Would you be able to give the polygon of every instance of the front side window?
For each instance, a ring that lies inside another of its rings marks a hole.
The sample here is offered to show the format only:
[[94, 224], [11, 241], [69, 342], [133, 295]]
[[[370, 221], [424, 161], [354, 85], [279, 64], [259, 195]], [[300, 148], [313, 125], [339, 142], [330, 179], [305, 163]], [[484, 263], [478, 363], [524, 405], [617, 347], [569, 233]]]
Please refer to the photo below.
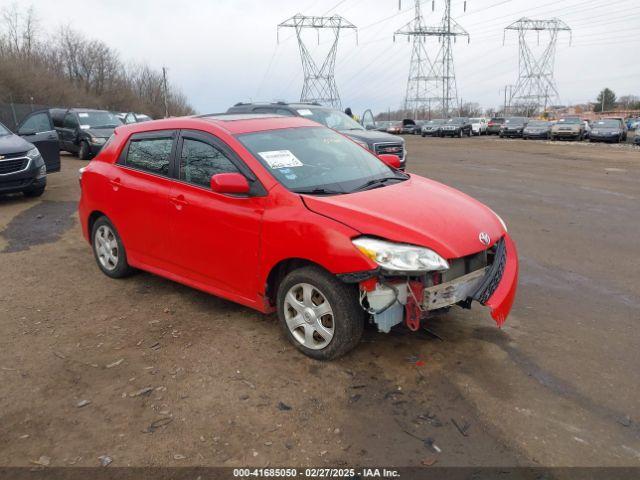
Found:
[[238, 170], [222, 151], [215, 147], [207, 143], [201, 141], [190, 139], [184, 139], [180, 160], [180, 179], [193, 184], [209, 188], [210, 184], [210, 180], [213, 175], [224, 173], [236, 173]]
[[130, 142], [125, 163], [127, 166], [159, 175], [168, 176], [169, 172], [170, 157], [173, 143], [173, 138], [154, 138], [152, 139], [132, 139]]
[[370, 186], [381, 186], [389, 180], [402, 181], [407, 178], [404, 174], [394, 171], [372, 154], [344, 136], [330, 129], [319, 127], [308, 127], [272, 130], [239, 135], [238, 139], [273, 176], [279, 182], [292, 191], [300, 193], [331, 194], [349, 193]]
[[52, 130], [51, 124], [49, 118], [47, 114], [43, 112], [43, 113], [34, 114], [28, 118], [20, 128], [21, 131], [32, 131], [38, 133], [44, 132]]

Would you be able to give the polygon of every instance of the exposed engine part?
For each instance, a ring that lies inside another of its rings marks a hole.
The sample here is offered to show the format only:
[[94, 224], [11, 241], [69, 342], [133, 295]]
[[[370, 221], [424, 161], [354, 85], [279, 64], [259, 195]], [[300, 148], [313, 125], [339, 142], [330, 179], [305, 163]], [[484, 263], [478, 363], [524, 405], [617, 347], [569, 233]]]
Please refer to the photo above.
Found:
[[[368, 291], [361, 291], [360, 302], [364, 309], [371, 314], [380, 332], [388, 333], [394, 325], [402, 323], [403, 319], [404, 306], [407, 301], [407, 288], [405, 284], [375, 283], [375, 289]], [[365, 298], [369, 308], [364, 306], [363, 302]]]

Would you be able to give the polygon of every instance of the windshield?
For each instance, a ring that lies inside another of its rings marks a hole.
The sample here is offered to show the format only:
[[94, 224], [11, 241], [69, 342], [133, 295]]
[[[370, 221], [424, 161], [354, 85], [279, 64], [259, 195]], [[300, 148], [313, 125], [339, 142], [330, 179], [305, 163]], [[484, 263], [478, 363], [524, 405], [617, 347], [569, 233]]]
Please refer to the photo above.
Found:
[[1, 123], [0, 124], [0, 136], [9, 135], [12, 133]]
[[463, 118], [457, 117], [459, 118], [454, 118], [449, 120], [448, 123], [457, 124], [464, 124], [466, 120], [467, 119]]
[[481, 121], [481, 119], [479, 118], [471, 118], [470, 121], [472, 123], [480, 123]]
[[544, 121], [534, 120], [535, 121], [530, 121], [527, 126], [530, 127], [546, 127], [548, 126], [548, 122]]
[[296, 109], [297, 113], [303, 117], [317, 122], [328, 127], [339, 131], [356, 130], [365, 130], [362, 126], [350, 117], [342, 112], [336, 110], [313, 107], [308, 108], [302, 107]]
[[352, 141], [340, 134], [325, 128], [308, 127], [265, 131], [239, 135], [238, 139], [273, 176], [279, 182], [292, 191], [299, 193], [330, 194], [350, 193], [360, 189], [373, 180], [380, 185], [387, 182], [392, 183], [407, 179], [405, 175], [394, 171], [375, 156]]
[[504, 123], [505, 119], [501, 117], [495, 117], [491, 119], [490, 122], [494, 123], [498, 123], [500, 124]]
[[616, 120], [612, 120], [611, 119], [607, 120], [600, 120], [596, 122], [595, 123], [594, 127], [605, 128], [620, 128], [620, 122]]
[[80, 127], [84, 129], [93, 128], [114, 128], [122, 124], [121, 120], [114, 114], [106, 111], [96, 111], [94, 112], [79, 112], [78, 116]]
[[579, 118], [574, 118], [561, 118], [559, 121], [559, 123], [570, 124], [581, 124], [582, 122], [583, 121]]
[[525, 118], [523, 117], [512, 117], [505, 120], [505, 124], [512, 125], [521, 125], [525, 123]]

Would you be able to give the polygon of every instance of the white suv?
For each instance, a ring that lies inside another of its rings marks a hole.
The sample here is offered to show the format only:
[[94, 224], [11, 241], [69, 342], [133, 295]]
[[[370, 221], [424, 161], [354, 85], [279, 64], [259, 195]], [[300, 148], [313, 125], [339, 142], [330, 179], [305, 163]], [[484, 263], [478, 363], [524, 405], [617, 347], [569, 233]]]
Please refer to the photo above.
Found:
[[478, 118], [470, 118], [470, 122], [472, 125], [472, 134], [478, 136], [487, 134], [488, 120], [489, 119], [482, 117]]

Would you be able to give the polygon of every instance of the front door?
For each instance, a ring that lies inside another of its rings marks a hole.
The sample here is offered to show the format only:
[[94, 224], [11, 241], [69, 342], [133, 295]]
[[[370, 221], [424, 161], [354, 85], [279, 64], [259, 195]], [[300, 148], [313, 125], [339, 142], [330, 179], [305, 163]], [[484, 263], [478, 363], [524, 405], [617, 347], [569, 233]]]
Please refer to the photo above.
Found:
[[250, 302], [256, 302], [257, 279], [261, 224], [266, 196], [261, 192], [244, 196], [225, 195], [210, 191], [210, 178], [217, 173], [241, 172], [252, 181], [247, 167], [228, 146], [208, 133], [182, 130], [176, 156], [176, 180], [170, 194], [172, 232], [172, 249], [175, 255], [176, 266], [180, 268], [184, 276], [197, 283], [205, 285], [222, 295], [241, 301], [245, 299]]
[[58, 135], [53, 126], [52, 120], [48, 111], [44, 110], [31, 113], [24, 119], [18, 128], [18, 134], [26, 140], [38, 148], [44, 160], [48, 173], [60, 171], [59, 140]]

